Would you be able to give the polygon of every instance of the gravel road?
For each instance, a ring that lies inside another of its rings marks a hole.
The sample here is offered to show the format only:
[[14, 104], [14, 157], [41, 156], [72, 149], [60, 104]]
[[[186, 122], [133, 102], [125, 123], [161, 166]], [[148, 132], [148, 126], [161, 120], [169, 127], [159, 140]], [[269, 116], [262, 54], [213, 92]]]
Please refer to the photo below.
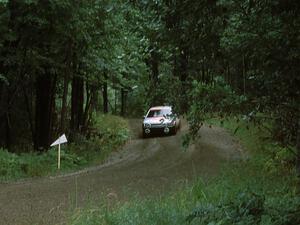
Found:
[[238, 141], [222, 128], [214, 127], [210, 128], [205, 126], [200, 131], [200, 138], [184, 152], [181, 146], [181, 136], [187, 132], [187, 124], [183, 121], [181, 130], [175, 136], [155, 137], [140, 139], [141, 120], [129, 120], [132, 132], [132, 138], [125, 146], [118, 151], [113, 153], [109, 159], [102, 165], [74, 173], [56, 177], [38, 178], [17, 182], [0, 184], [0, 225], [31, 225], [64, 224], [72, 209], [98, 203], [102, 201], [125, 201], [135, 196], [145, 197], [163, 194], [175, 190], [198, 177], [212, 177], [218, 173], [222, 162], [230, 160], [237, 160], [241, 158], [242, 152]]

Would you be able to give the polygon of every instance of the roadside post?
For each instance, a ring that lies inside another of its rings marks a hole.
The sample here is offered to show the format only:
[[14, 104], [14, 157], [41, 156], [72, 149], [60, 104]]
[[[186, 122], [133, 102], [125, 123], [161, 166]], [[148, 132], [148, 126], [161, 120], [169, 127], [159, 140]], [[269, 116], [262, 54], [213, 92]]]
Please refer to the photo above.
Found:
[[50, 145], [50, 147], [52, 147], [56, 145], [58, 145], [58, 161], [57, 168], [60, 169], [60, 145], [64, 143], [67, 143], [67, 139], [64, 133], [63, 135], [59, 137], [59, 138]]

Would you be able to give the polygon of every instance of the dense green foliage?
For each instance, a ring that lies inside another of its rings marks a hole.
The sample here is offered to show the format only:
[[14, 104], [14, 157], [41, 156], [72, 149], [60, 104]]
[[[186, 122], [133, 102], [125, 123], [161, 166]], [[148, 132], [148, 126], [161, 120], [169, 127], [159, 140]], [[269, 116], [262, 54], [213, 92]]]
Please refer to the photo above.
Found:
[[[168, 104], [173, 105], [176, 112], [185, 115], [188, 120], [190, 132], [184, 139], [184, 145], [197, 136], [203, 122], [215, 117], [219, 119], [240, 137], [252, 154], [249, 160], [231, 165], [225, 165], [224, 174], [209, 182], [200, 181], [181, 193], [157, 200], [130, 202], [114, 211], [107, 210], [105, 205], [96, 210], [87, 211], [74, 216], [71, 224], [211, 224], [299, 224], [299, 197], [293, 188], [295, 180], [292, 168], [296, 163], [300, 175], [300, 30], [300, 1], [296, 0], [80, 0], [0, 0], [0, 178], [4, 180], [52, 174], [56, 172], [56, 152], [49, 149], [49, 144], [61, 134], [66, 133], [70, 143], [64, 147], [62, 155], [62, 169], [71, 170], [102, 161], [112, 150], [126, 141], [128, 134], [125, 122], [114, 116], [102, 117], [98, 113], [140, 117], [150, 106]], [[258, 139], [257, 131], [262, 132], [266, 141]], [[237, 120], [229, 123], [224, 121], [228, 116]]]
[[[223, 126], [239, 137], [245, 150], [245, 160], [227, 163], [223, 165], [222, 174], [209, 180], [197, 180], [193, 185], [185, 187], [167, 196], [154, 197], [148, 200], [132, 199], [124, 204], [118, 204], [112, 207], [107, 199], [103, 199], [96, 208], [94, 207], [83, 209], [78, 209], [70, 219], [69, 224], [108, 224], [176, 224], [180, 225], [185, 224], [192, 224], [247, 225], [258, 224], [269, 225], [274, 224], [278, 225], [293, 224], [298, 224], [300, 216], [299, 212], [300, 200], [295, 191], [295, 181], [296, 177], [294, 171], [290, 166], [289, 159], [286, 155], [275, 157], [268, 153], [273, 151], [274, 143], [263, 138], [267, 134], [255, 126], [242, 121], [237, 124], [236, 119], [230, 119], [223, 122]], [[270, 160], [279, 162], [281, 166], [271, 163], [274, 167], [270, 169]], [[218, 119], [210, 122], [219, 126]], [[241, 128], [235, 132], [237, 126]]]
[[219, 115], [222, 117], [224, 116], [236, 115], [243, 112], [247, 112], [246, 104], [247, 100], [244, 95], [237, 95], [235, 91], [227, 84], [222, 77], [216, 77], [214, 81], [214, 85], [206, 84], [197, 81], [193, 81], [192, 86], [193, 87], [189, 93], [189, 99], [191, 104], [188, 111], [187, 118], [190, 124], [189, 129], [190, 130], [189, 134], [185, 136], [184, 145], [189, 144], [190, 140], [197, 138], [198, 132], [202, 125], [203, 125], [203, 121], [206, 121]]
[[[124, 1], [120, 0], [106, 1], [91, 0], [87, 1], [21, 1], [11, 0], [0, 2], [0, 47], [0, 95], [1, 145], [11, 150], [16, 146], [33, 144], [35, 150], [46, 150], [50, 142], [58, 133], [67, 132], [71, 137], [78, 134], [87, 135], [93, 112], [100, 110], [125, 115], [140, 114], [151, 105], [173, 104], [178, 112], [191, 114], [190, 118], [192, 130], [197, 130], [203, 121], [202, 117], [195, 120], [195, 110], [213, 111], [229, 113], [232, 105], [235, 113], [250, 114], [252, 118], [259, 119], [256, 114], [262, 112], [277, 123], [272, 129], [272, 136], [284, 145], [291, 146], [296, 144], [299, 116], [299, 39], [300, 21], [298, 16], [300, 7], [297, 0], [268, 0], [262, 1], [250, 0], [209, 0], [193, 1], [189, 0], [171, 1], [166, 0], [152, 1]], [[212, 94], [211, 91], [220, 92], [220, 97], [202, 97]], [[224, 83], [218, 83], [222, 76]]]
[[[127, 141], [129, 134], [127, 122], [119, 117], [108, 115], [102, 115], [94, 117], [95, 122], [93, 127], [93, 131], [88, 138], [81, 135], [76, 136], [74, 142], [69, 145], [62, 145], [61, 156], [61, 172], [72, 171], [83, 168], [85, 166], [96, 165], [103, 162], [111, 152], [115, 150]], [[53, 175], [57, 174], [57, 148], [52, 148], [50, 151], [42, 153], [33, 152], [27, 153], [11, 153], [4, 149], [0, 149], [0, 181], [16, 180], [16, 179], [32, 177]]]
[[[30, 149], [32, 144], [35, 150], [42, 151], [46, 150], [53, 139], [63, 132], [67, 133], [71, 140], [77, 135], [87, 135], [92, 121], [92, 114], [102, 110], [106, 113], [113, 110], [125, 114], [126, 95], [133, 85], [131, 81], [136, 80], [138, 75], [147, 71], [142, 56], [143, 49], [136, 33], [131, 26], [132, 22], [138, 15], [126, 5], [121, 4], [117, 1], [55, 1], [51, 0], [43, 1], [0, 1], [0, 28], [1, 32], [0, 43], [0, 107], [1, 133], [0, 144], [11, 151], [25, 147]], [[118, 95], [121, 95], [121, 104], [113, 104], [112, 100], [119, 101]], [[111, 96], [115, 89], [115, 96]], [[99, 94], [103, 95], [101, 100]], [[121, 108], [119, 111], [116, 106]]]
[[155, 105], [172, 104], [178, 113], [186, 114], [189, 121], [191, 134], [185, 138], [185, 143], [196, 136], [204, 120], [212, 116], [226, 116], [234, 114], [243, 114], [248, 121], [254, 121], [258, 125], [272, 123], [268, 128], [271, 137], [280, 145], [295, 152], [300, 175], [300, 112], [299, 67], [300, 5], [298, 0], [203, 0], [199, 1], [185, 0], [162, 0], [132, 1], [120, 0], [104, 1], [94, 0], [82, 1], [32, 0], [28, 1], [9, 0], [0, 2], [0, 146], [12, 152], [23, 151], [46, 151], [53, 139], [65, 132], [72, 143], [76, 143], [78, 137], [88, 138], [93, 128], [93, 114], [98, 112], [119, 114], [125, 116], [140, 116], [150, 106]]

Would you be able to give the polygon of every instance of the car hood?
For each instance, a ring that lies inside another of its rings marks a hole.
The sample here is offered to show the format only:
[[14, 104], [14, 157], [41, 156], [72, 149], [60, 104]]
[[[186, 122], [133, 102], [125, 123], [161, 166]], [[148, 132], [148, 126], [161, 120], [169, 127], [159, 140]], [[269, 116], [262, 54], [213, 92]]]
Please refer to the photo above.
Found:
[[152, 117], [150, 118], [145, 118], [143, 122], [146, 123], [153, 124], [157, 124], [168, 123], [172, 122], [173, 119], [172, 118], [158, 117]]

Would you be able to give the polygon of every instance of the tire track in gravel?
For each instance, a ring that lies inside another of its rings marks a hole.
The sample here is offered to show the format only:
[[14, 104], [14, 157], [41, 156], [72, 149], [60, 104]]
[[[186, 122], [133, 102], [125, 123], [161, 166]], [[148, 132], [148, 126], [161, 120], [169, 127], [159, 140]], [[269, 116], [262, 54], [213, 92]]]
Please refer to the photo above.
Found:
[[181, 136], [188, 131], [186, 122], [182, 120], [182, 127], [176, 136], [156, 137], [144, 139], [138, 138], [141, 127], [141, 120], [129, 120], [132, 132], [132, 138], [125, 146], [118, 151], [113, 153], [109, 159], [104, 164], [74, 173], [60, 176], [26, 180], [20, 182], [0, 184], [0, 224], [6, 225], [63, 224], [74, 207], [83, 207], [87, 204], [98, 204], [102, 201], [109, 202], [124, 201], [136, 196], [145, 197], [161, 195], [169, 191], [175, 190], [198, 177], [212, 177], [218, 173], [222, 162], [230, 160], [238, 160], [243, 156], [239, 142], [222, 128], [214, 127], [210, 128], [205, 126], [201, 128], [199, 139], [184, 152], [181, 147]]

